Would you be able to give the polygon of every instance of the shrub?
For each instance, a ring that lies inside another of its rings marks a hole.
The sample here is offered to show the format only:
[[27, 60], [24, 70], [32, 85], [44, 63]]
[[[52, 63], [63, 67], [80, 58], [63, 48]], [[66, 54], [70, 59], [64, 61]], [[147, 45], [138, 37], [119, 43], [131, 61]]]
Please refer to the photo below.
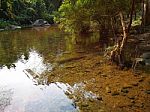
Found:
[[16, 25], [16, 23], [11, 21], [7, 21], [2, 19], [0, 19], [0, 28], [4, 29], [5, 28], [8, 26], [12, 25]]

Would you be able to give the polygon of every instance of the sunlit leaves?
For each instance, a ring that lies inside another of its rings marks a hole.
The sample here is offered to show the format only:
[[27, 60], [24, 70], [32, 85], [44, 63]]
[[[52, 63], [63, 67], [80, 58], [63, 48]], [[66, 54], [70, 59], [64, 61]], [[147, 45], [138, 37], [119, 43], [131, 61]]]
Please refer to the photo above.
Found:
[[86, 27], [90, 27], [92, 22], [93, 21], [97, 21], [103, 23], [102, 16], [106, 16], [107, 15], [109, 16], [114, 15], [120, 11], [122, 11], [126, 13], [128, 13], [130, 9], [130, 1], [128, 0], [65, 0], [59, 9], [59, 10], [56, 17], [55, 16], [55, 21], [56, 19], [58, 23], [60, 23], [61, 28], [63, 28], [66, 30], [70, 31], [70, 30], [74, 32], [79, 32], [85, 29], [90, 30]]

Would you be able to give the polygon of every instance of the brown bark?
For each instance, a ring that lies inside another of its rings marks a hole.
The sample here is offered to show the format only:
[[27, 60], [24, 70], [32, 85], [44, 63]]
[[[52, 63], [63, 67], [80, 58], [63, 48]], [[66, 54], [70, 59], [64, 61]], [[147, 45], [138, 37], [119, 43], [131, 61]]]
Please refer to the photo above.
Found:
[[146, 10], [146, 6], [144, 5], [146, 5], [144, 0], [142, 0], [142, 24], [140, 25], [145, 26], [145, 18]]
[[116, 47], [111, 53], [111, 59], [112, 61], [117, 60], [117, 62], [120, 66], [124, 66], [125, 58], [125, 54], [124, 56], [125, 52], [125, 47], [127, 42], [129, 31], [130, 31], [132, 22], [133, 16], [135, 5], [135, 0], [132, 0], [132, 2], [130, 14], [130, 22], [129, 22], [127, 30], [126, 31], [126, 26], [124, 20], [122, 12], [119, 12], [120, 20], [121, 20], [121, 24], [123, 32], [123, 37], [120, 43], [119, 40]]
[[142, 26], [145, 26], [150, 25], [150, 0], [142, 0]]
[[111, 59], [112, 61], [116, 61], [118, 65], [122, 66], [124, 63], [124, 48], [126, 44], [127, 40], [127, 36], [125, 24], [123, 17], [123, 16], [122, 12], [119, 12], [119, 14], [120, 18], [123, 31], [123, 37], [120, 44], [119, 39], [116, 46], [116, 47], [111, 53]]
[[129, 32], [131, 27], [133, 16], [133, 14], [135, 10], [135, 0], [132, 0], [132, 2], [130, 14], [130, 21], [128, 27], [127, 32]]
[[127, 34], [125, 24], [123, 17], [123, 15], [120, 11], [119, 15], [120, 15], [121, 22], [123, 33], [123, 37], [120, 47], [120, 53], [121, 55], [124, 48], [127, 41]]
[[146, 27], [148, 25], [150, 25], [150, 0], [146, 0], [146, 6], [145, 19], [145, 23]]

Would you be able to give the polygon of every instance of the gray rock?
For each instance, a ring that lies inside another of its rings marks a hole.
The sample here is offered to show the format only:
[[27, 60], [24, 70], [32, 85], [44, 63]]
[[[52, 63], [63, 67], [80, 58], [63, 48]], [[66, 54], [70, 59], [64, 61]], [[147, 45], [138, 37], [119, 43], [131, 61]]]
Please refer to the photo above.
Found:
[[4, 29], [0, 29], [0, 31], [4, 31]]
[[141, 57], [142, 57], [144, 62], [145, 62], [145, 65], [150, 65], [150, 52], [145, 52], [147, 53], [143, 53]]
[[42, 19], [39, 19], [35, 21], [32, 25], [33, 26], [49, 26], [50, 24], [46, 21]]
[[11, 25], [9, 26], [8, 26], [4, 29], [8, 30], [12, 30], [21, 29], [21, 26]]

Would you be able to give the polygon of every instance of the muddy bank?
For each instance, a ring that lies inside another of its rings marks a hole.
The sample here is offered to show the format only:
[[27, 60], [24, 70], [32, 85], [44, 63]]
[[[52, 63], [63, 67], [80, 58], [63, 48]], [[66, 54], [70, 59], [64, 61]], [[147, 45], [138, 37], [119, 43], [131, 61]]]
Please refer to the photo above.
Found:
[[122, 70], [124, 71], [119, 70], [113, 65], [106, 61], [104, 61], [103, 57], [98, 53], [86, 53], [82, 58], [78, 58], [75, 60], [70, 61], [72, 60], [67, 61], [56, 68], [50, 73], [48, 78], [49, 82], [60, 82], [67, 83], [71, 85], [73, 85], [77, 83], [82, 83], [85, 85], [84, 88], [86, 91], [90, 91], [98, 96], [97, 99], [93, 100], [87, 99], [89, 100], [83, 100], [81, 96], [80, 95], [80, 91], [76, 93], [72, 94], [67, 94], [70, 98], [74, 99], [75, 103], [79, 107], [82, 112], [136, 112], [149, 112], [150, 108], [150, 73], [144, 73], [144, 71], [138, 71], [137, 73], [133, 73], [132, 70]]

